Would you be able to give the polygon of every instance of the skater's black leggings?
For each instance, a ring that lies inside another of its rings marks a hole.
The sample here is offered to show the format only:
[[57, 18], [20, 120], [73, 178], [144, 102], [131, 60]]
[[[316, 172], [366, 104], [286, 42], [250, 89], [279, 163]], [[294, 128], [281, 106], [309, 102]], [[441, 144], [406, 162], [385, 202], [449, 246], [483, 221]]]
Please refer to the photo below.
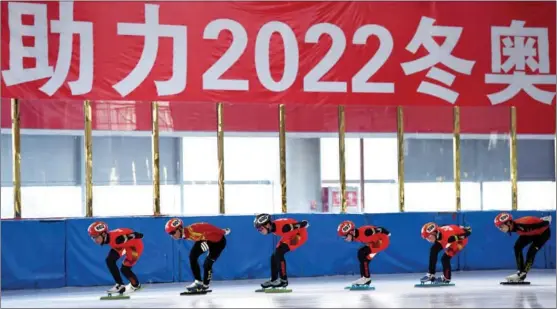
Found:
[[369, 263], [370, 261], [368, 257], [371, 253], [371, 250], [369, 246], [362, 246], [358, 251], [358, 259], [360, 263], [360, 275], [363, 277], [369, 278], [370, 276], [369, 267]]
[[[117, 284], [123, 285], [122, 277], [121, 276], [116, 263], [119, 258], [120, 258], [120, 254], [115, 250], [111, 249], [106, 259], [106, 264], [114, 280]], [[122, 265], [120, 269], [122, 273], [130, 282], [134, 287], [138, 287], [139, 283], [137, 276], [133, 272], [129, 266]]]
[[[204, 276], [203, 283], [208, 286], [212, 278], [212, 267], [214, 263], [219, 257], [226, 246], [226, 238], [223, 236], [220, 241], [214, 242], [206, 241], [209, 249], [208, 250], [209, 253], [205, 259], [203, 267], [204, 269]], [[200, 267], [198, 262], [198, 258], [204, 253], [202, 249], [202, 245], [203, 241], [197, 241], [193, 246], [190, 252], [190, 257], [189, 255], [191, 269], [195, 280], [201, 281]]]
[[[536, 254], [540, 250], [550, 237], [550, 230], [548, 227], [542, 234], [533, 236], [519, 236], [514, 246], [514, 250], [516, 261], [517, 266], [517, 270], [524, 272], [528, 272], [533, 265]], [[526, 263], [524, 263], [523, 250], [530, 243], [532, 244], [529, 248], [527, 252], [526, 259]]]
[[[430, 251], [429, 268], [429, 274], [435, 274], [436, 270], [436, 266], [439, 252], [443, 250], [442, 246], [439, 242], [435, 242], [432, 246]], [[441, 259], [442, 264], [443, 268], [443, 274], [446, 279], [449, 280], [451, 279], [451, 256], [444, 253]]]
[[271, 256], [271, 280], [273, 281], [278, 278], [280, 272], [280, 278], [287, 281], [286, 263], [284, 255], [291, 250], [286, 243], [281, 243], [275, 250], [275, 251]]

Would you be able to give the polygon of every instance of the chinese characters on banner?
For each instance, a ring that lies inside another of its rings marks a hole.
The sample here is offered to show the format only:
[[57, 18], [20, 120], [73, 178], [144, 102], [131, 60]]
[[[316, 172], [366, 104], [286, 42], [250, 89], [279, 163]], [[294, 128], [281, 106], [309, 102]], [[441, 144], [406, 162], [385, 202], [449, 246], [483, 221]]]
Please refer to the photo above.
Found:
[[214, 4], [198, 2], [168, 2], [157, 4], [134, 2], [2, 2], [2, 65], [1, 69], [3, 97], [54, 99], [62, 98], [104, 100], [155, 100], [213, 102], [218, 101], [255, 103], [268, 102], [322, 104], [335, 104], [485, 106], [510, 104], [524, 108], [555, 105], [555, 3], [541, 2], [534, 6], [521, 2], [438, 2], [434, 15], [426, 3], [388, 3], [280, 2], [235, 2]]

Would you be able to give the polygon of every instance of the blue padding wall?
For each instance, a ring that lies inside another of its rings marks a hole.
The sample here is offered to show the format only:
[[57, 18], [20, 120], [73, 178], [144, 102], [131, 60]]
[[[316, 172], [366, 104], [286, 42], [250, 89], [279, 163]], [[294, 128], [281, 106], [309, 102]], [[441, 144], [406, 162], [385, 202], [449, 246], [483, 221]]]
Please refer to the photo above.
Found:
[[66, 248], [66, 221], [60, 220], [43, 221], [2, 221], [1, 230], [1, 277], [2, 289], [19, 289], [38, 288], [61, 287], [66, 285], [66, 263], [67, 259]]
[[[513, 246], [517, 236], [502, 233], [494, 227], [493, 220], [497, 212], [486, 212], [374, 214], [358, 215], [317, 214], [290, 214], [285, 216], [300, 220], [305, 219], [310, 222], [308, 241], [303, 246], [287, 255], [288, 274], [293, 277], [358, 274], [357, 249], [362, 245], [345, 242], [336, 235], [336, 228], [342, 220], [353, 220], [358, 226], [370, 224], [384, 227], [392, 231], [390, 248], [377, 255], [370, 266], [373, 273], [426, 273], [430, 244], [420, 238], [420, 229], [424, 223], [432, 221], [442, 224], [458, 224], [472, 226], [472, 234], [466, 248], [452, 260], [453, 270], [515, 269]], [[62, 220], [3, 220], [1, 228], [2, 267], [1, 271], [2, 289], [50, 288], [68, 286], [109, 285], [113, 283], [105, 263], [108, 247], [95, 245], [86, 233], [87, 227], [94, 220], [81, 218]], [[252, 226], [253, 216], [212, 216], [208, 217], [184, 217], [185, 223], [208, 222], [223, 228], [231, 228], [232, 232], [227, 238], [227, 246], [220, 258], [214, 265], [214, 280], [265, 278], [269, 276], [270, 256], [277, 243], [276, 237], [260, 235]], [[107, 222], [111, 229], [127, 227], [144, 233], [144, 252], [134, 269], [143, 282], [169, 282], [193, 280], [189, 266], [189, 251], [194, 243], [187, 241], [173, 241], [164, 231], [165, 217], [132, 217], [128, 218], [94, 218]], [[534, 268], [555, 269], [555, 221], [552, 221], [552, 237], [537, 255]], [[552, 215], [556, 219], [555, 211], [521, 211], [512, 213], [516, 217], [529, 215], [540, 216]], [[204, 256], [199, 260], [202, 266]]]

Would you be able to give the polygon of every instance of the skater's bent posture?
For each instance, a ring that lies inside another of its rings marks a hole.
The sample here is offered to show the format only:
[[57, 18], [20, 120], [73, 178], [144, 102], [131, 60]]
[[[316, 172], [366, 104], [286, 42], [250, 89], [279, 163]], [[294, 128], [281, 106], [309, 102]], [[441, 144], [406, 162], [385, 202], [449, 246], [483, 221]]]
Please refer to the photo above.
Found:
[[356, 228], [355, 224], [351, 221], [344, 221], [338, 226], [337, 231], [338, 235], [342, 237], [349, 242], [356, 241], [366, 244], [358, 250], [358, 259], [360, 263], [360, 272], [361, 278], [352, 283], [354, 285], [369, 285], [371, 282], [369, 267], [370, 262], [378, 252], [385, 250], [389, 246], [390, 240], [389, 242], [390, 233], [386, 228], [369, 225], [359, 227], [361, 228]]
[[[421, 230], [421, 236], [433, 244], [430, 250], [429, 265], [429, 273], [419, 280], [423, 283], [429, 281], [433, 282], [450, 283], [451, 279], [451, 259], [465, 247], [468, 242], [468, 238], [471, 234], [471, 228], [455, 225], [450, 225], [438, 226], [436, 223], [430, 222], [424, 225]], [[443, 270], [443, 276], [439, 278], [435, 278], [436, 267], [439, 251], [446, 250], [441, 259]]]
[[[116, 284], [106, 292], [111, 293], [128, 293], [133, 292], [141, 288], [140, 282], [132, 270], [132, 268], [138, 261], [143, 251], [143, 234], [128, 228], [121, 228], [109, 231], [106, 223], [97, 220], [88, 227], [88, 233], [95, 243], [99, 245], [109, 245], [111, 248], [106, 259], [106, 264]], [[125, 258], [119, 271], [116, 261], [125, 255]], [[129, 285], [124, 286], [120, 272], [130, 281]]]
[[[191, 270], [195, 280], [191, 285], [187, 286], [188, 291], [203, 291], [208, 289], [212, 278], [212, 266], [219, 257], [226, 246], [226, 235], [230, 234], [230, 229], [222, 229], [208, 223], [195, 223], [185, 227], [181, 219], [175, 218], [169, 220], [165, 226], [165, 230], [174, 240], [184, 239], [194, 241], [189, 257]], [[208, 251], [208, 254], [203, 264], [204, 272], [204, 276], [202, 281], [198, 260], [201, 255]]]
[[[511, 213], [501, 213], [494, 218], [494, 223], [498, 229], [510, 235], [513, 232], [517, 233], [519, 236], [514, 246], [514, 250], [517, 268], [517, 272], [507, 277], [506, 280], [510, 282], [520, 282], [524, 281], [534, 262], [535, 257], [537, 253], [544, 245], [550, 237], [550, 230], [549, 226], [551, 221], [551, 216], [547, 216], [541, 218], [530, 216], [523, 217], [513, 220]], [[522, 250], [529, 244], [531, 244], [527, 252], [525, 263]]]
[[272, 233], [281, 237], [274, 252], [271, 256], [271, 279], [261, 284], [262, 289], [284, 287], [288, 286], [288, 281], [286, 269], [286, 263], [284, 255], [288, 252], [293, 251], [301, 246], [306, 242], [308, 237], [307, 230], [309, 226], [308, 221], [304, 220], [300, 222], [289, 218], [278, 219], [273, 221], [269, 214], [260, 214], [255, 217], [254, 226], [261, 234], [265, 235]]

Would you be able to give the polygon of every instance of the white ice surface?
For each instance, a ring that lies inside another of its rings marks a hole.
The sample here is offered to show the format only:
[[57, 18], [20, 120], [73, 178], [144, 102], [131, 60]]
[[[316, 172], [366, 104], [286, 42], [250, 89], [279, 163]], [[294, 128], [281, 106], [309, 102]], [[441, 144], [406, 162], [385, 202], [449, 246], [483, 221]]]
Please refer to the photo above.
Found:
[[55, 289], [2, 291], [1, 307], [31, 307], [35, 308], [48, 307], [67, 308], [71, 307], [108, 308], [245, 308], [369, 308], [463, 308], [556, 308], [556, 270], [532, 270], [526, 280], [531, 282], [531, 286], [505, 286], [498, 284], [502, 279], [515, 271], [453, 272], [454, 287], [424, 288], [413, 287], [423, 274], [379, 275], [372, 276], [376, 291], [350, 291], [342, 289], [357, 277], [290, 278], [289, 283], [293, 293], [277, 294], [254, 293], [263, 280], [251, 280], [214, 282], [211, 286], [213, 292], [206, 295], [180, 296], [179, 292], [183, 291], [186, 283], [158, 284], [146, 284], [144, 290], [131, 294], [130, 300], [99, 300], [108, 287], [66, 288]]

